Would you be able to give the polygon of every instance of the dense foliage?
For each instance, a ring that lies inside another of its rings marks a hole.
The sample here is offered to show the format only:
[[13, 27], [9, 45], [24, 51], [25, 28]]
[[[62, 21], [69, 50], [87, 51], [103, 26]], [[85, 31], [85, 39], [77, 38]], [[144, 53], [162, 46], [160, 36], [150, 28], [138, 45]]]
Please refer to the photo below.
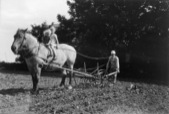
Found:
[[[144, 68], [148, 65], [149, 67], [153, 66], [155, 70], [158, 69], [162, 69], [161, 72], [167, 69], [168, 62], [168, 53], [169, 21], [169, 0], [68, 0], [67, 2], [69, 9], [70, 18], [68, 19], [61, 15], [58, 15], [57, 18], [59, 22], [59, 27], [56, 32], [61, 43], [68, 43], [74, 46], [77, 50], [79, 52], [86, 54], [90, 56], [103, 57], [110, 55], [110, 50], [115, 49], [120, 58], [121, 63], [127, 63], [125, 62], [133, 63], [140, 69]], [[42, 25], [32, 25], [32, 32], [41, 42], [42, 33], [45, 28], [46, 23], [42, 23]], [[142, 68], [139, 67], [140, 64], [143, 64]], [[86, 61], [81, 59], [80, 62]]]
[[[86, 53], [92, 56], [97, 56], [99, 57], [104, 56], [108, 56], [111, 49], [116, 49], [118, 54], [120, 58], [121, 63], [124, 63], [128, 61], [127, 59], [130, 58], [130, 63], [132, 62], [140, 69], [148, 68], [144, 66], [154, 67], [150, 70], [157, 70], [164, 73], [164, 68], [166, 72], [168, 61], [168, 52], [169, 22], [169, 0], [72, 0], [67, 2], [70, 8], [69, 13], [72, 17], [70, 19], [66, 19], [64, 16], [58, 15], [58, 19], [60, 23], [60, 28], [58, 32], [59, 39], [65, 42], [66, 41], [75, 45], [80, 52]], [[140, 64], [143, 64], [142, 68], [139, 67]], [[142, 70], [139, 72], [143, 72]]]
[[69, 14], [71, 15], [71, 19], [66, 19], [64, 16], [58, 15], [58, 19], [60, 23], [60, 31], [57, 32], [61, 40], [74, 43], [79, 47], [77, 48], [82, 48], [86, 46], [89, 47], [94, 47], [97, 49], [110, 50], [112, 49], [127, 48], [131, 50], [139, 41], [139, 43], [143, 40], [150, 41], [150, 40], [156, 43], [160, 41], [166, 40], [168, 33], [169, 24], [168, 22], [169, 16], [168, 1], [166, 0], [109, 0], [75, 0], [66, 2], [70, 6]]

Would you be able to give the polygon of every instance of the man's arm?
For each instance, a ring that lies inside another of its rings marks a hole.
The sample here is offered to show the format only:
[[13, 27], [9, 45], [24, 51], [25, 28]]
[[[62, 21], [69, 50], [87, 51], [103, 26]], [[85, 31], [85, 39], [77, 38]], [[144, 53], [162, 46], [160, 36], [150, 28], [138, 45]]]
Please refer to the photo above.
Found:
[[110, 57], [109, 57], [106, 67], [106, 73], [108, 71], [110, 62]]
[[117, 56], [116, 63], [117, 67], [116, 70], [119, 74], [120, 71], [119, 69], [120, 67], [119, 62], [119, 58]]

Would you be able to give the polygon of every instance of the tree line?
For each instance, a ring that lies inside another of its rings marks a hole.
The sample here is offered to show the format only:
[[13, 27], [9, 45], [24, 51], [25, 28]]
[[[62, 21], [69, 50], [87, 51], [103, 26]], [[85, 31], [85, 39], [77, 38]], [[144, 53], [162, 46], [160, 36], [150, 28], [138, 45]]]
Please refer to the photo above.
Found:
[[[168, 41], [169, 35], [169, 0], [68, 0], [67, 4], [69, 7], [69, 12], [70, 18], [66, 18], [62, 15], [57, 15], [57, 19], [59, 22], [56, 33], [60, 42], [63, 43], [67, 43], [73, 45], [77, 50], [79, 52], [86, 54], [90, 56], [100, 57], [104, 57], [109, 56], [112, 49], [116, 50], [122, 64], [124, 63], [127, 69], [128, 64], [134, 64], [140, 69], [145, 69], [144, 65], [153, 66], [157, 69], [160, 69], [160, 72], [162, 72], [168, 68], [168, 51], [169, 45]], [[43, 35], [43, 31], [49, 26], [45, 22], [40, 25], [32, 25], [32, 34], [37, 37], [40, 42]], [[78, 64], [82, 65], [84, 61], [90, 61], [89, 64], [96, 63], [96, 61], [88, 60], [81, 57], [78, 60]], [[140, 64], [144, 64], [143, 66]]]

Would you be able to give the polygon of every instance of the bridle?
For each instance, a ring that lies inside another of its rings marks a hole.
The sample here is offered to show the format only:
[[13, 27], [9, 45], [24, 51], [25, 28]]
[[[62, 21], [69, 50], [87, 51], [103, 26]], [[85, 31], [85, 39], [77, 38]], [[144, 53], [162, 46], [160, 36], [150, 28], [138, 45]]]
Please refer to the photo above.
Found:
[[23, 44], [26, 39], [25, 34], [25, 32], [23, 38], [23, 39], [19, 47], [19, 50], [22, 46], [23, 48]]
[[[33, 49], [37, 47], [37, 46], [34, 47], [29, 51], [25, 49], [25, 51], [23, 48], [23, 52], [25, 52], [21, 54], [26, 58], [31, 57], [33, 55], [38, 55], [38, 54], [40, 47], [40, 43], [39, 43], [37, 52], [35, 53], [37, 54], [33, 54], [32, 51]], [[19, 50], [22, 46], [23, 47], [24, 42], [26, 39], [25, 34], [24, 32], [23, 40], [22, 40], [20, 45], [19, 48]]]

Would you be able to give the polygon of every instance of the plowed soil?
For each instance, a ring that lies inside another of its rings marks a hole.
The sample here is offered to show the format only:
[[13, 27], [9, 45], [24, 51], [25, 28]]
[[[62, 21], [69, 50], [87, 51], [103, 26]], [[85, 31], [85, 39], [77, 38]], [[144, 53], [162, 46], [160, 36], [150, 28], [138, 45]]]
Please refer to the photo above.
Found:
[[66, 88], [68, 87], [60, 88], [58, 86], [60, 82], [60, 77], [50, 76], [42, 76], [39, 86], [40, 86], [39, 94], [34, 95], [30, 93], [32, 86], [31, 76], [27, 73], [23, 72], [14, 72], [16, 73], [8, 72], [2, 72], [0, 75], [0, 114], [169, 114], [169, 87], [165, 85], [148, 84], [148, 83], [141, 82], [119, 81], [115, 84], [105, 81], [102, 86], [99, 82], [97, 83], [88, 81], [84, 81], [84, 79], [80, 79], [76, 78], [76, 83], [73, 84], [73, 89], [70, 90]]

